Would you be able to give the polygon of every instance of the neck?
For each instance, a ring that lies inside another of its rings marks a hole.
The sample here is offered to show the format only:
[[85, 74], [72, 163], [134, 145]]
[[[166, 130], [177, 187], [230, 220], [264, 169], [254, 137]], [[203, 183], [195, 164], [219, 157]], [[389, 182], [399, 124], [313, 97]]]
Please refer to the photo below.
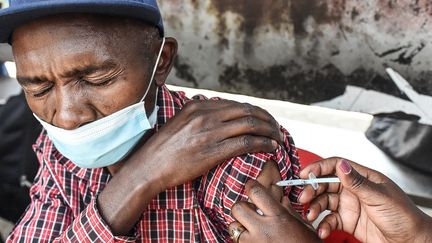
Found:
[[131, 155], [135, 153], [138, 149], [142, 148], [145, 144], [151, 137], [154, 133], [154, 130], [150, 130], [152, 131], [147, 132], [140, 141], [133, 149], [126, 158], [114, 164], [107, 167], [106, 167], [110, 174], [113, 176], [118, 173], [121, 169], [128, 161]]

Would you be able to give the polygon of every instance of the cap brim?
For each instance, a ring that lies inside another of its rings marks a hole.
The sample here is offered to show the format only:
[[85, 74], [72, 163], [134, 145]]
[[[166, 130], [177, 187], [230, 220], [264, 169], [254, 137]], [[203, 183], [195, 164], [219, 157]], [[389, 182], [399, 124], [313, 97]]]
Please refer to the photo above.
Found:
[[109, 0], [90, 2], [87, 0], [74, 0], [74, 1], [58, 3], [58, 1], [50, 0], [22, 5], [19, 7], [11, 7], [0, 10], [0, 43], [8, 43], [11, 35], [16, 28], [26, 23], [41, 17], [60, 14], [71, 13], [78, 13], [99, 14], [115, 16], [135, 18], [154, 25], [159, 29], [161, 36], [164, 35], [162, 20], [159, 10], [153, 6], [141, 3], [129, 1], [121, 1]]

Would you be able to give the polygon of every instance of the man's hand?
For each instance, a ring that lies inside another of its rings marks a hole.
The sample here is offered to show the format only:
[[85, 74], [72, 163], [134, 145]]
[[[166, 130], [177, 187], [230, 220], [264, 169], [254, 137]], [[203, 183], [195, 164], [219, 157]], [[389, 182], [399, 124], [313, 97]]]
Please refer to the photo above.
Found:
[[188, 182], [202, 175], [219, 163], [233, 157], [255, 152], [274, 152], [279, 143], [283, 143], [283, 135], [274, 118], [262, 109], [248, 104], [243, 104], [231, 101], [192, 101], [182, 111], [164, 125], [160, 131], [147, 141], [144, 147], [134, 156], [140, 158], [134, 169], [140, 168], [145, 172], [150, 172], [146, 178], [156, 177], [160, 185], [159, 191], [164, 191], [169, 188]]
[[300, 177], [306, 179], [311, 171], [318, 177], [323, 177], [336, 175], [341, 179], [341, 184], [321, 184], [316, 192], [311, 186], [307, 186], [299, 199], [301, 203], [311, 203], [307, 218], [311, 221], [315, 220], [322, 211], [329, 210], [333, 212], [325, 217], [319, 226], [319, 236], [323, 239], [329, 236], [330, 232], [337, 229], [350, 233], [363, 242], [432, 242], [432, 234], [430, 230], [432, 226], [432, 219], [420, 211], [397, 185], [381, 173], [340, 158], [332, 158], [320, 161], [308, 166], [300, 173]]
[[[236, 240], [241, 243], [248, 242], [270, 242], [274, 243], [283, 242], [307, 243], [320, 242], [319, 238], [312, 227], [301, 218], [290, 206], [288, 198], [284, 197], [281, 203], [273, 198], [269, 192], [264, 187], [254, 180], [250, 180], [246, 185], [246, 193], [253, 203], [244, 202], [240, 202], [234, 205], [232, 209], [233, 217], [238, 221], [230, 224], [229, 229], [231, 236], [235, 235], [235, 232], [244, 227], [245, 229]], [[263, 215], [258, 214], [256, 210], [261, 211]]]
[[247, 104], [242, 104], [231, 101], [192, 101], [185, 108], [169, 121], [140, 148], [133, 154], [105, 188], [98, 198], [98, 204], [104, 218], [116, 234], [124, 234], [128, 232], [139, 218], [143, 210], [157, 194], [175, 186], [183, 184], [204, 174], [219, 163], [227, 159], [248, 153], [259, 152], [274, 152], [278, 146], [278, 142], [282, 143], [283, 136], [278, 124], [270, 114], [260, 108]]

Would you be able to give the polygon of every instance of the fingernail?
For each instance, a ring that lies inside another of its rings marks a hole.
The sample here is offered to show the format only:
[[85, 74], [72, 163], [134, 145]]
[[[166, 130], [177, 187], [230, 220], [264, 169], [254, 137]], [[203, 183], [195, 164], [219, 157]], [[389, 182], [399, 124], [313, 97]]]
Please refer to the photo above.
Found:
[[257, 214], [261, 215], [262, 217], [264, 214], [261, 209], [257, 208], [259, 209], [256, 209]]
[[350, 174], [352, 170], [352, 168], [350, 164], [347, 160], [344, 159], [344, 161], [343, 159], [340, 165], [340, 168], [344, 174]]
[[322, 237], [323, 232], [322, 229], [319, 229], [318, 231], [318, 235], [321, 239]]
[[274, 140], [272, 140], [272, 146], [275, 148], [277, 148], [278, 144], [278, 142]]

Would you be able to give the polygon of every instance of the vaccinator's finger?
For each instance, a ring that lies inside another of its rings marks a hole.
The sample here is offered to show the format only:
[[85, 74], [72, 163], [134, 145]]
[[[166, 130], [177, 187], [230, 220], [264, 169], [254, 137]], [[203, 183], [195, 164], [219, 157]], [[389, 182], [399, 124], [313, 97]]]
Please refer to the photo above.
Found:
[[316, 220], [320, 214], [326, 210], [335, 211], [338, 209], [340, 199], [339, 194], [335, 193], [326, 193], [321, 195], [314, 200], [309, 204], [309, 210], [308, 208], [307, 218], [310, 222]]

